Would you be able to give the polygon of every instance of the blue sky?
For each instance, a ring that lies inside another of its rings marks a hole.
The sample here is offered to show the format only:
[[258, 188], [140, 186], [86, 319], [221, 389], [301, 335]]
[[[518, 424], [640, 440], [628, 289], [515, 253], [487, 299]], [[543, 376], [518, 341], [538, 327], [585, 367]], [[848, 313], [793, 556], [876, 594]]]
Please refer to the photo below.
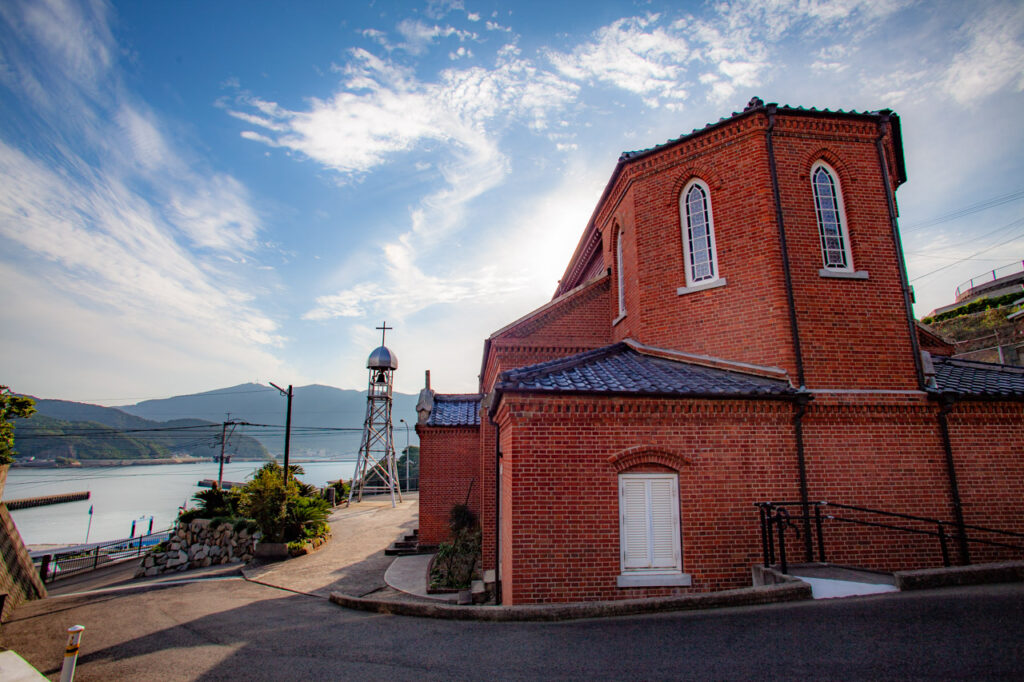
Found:
[[387, 340], [400, 359], [397, 390], [415, 392], [430, 368], [436, 389], [474, 391], [484, 337], [548, 300], [621, 150], [650, 147], [741, 109], [753, 95], [784, 104], [863, 110], [894, 108], [902, 117], [909, 181], [897, 194], [918, 315], [951, 301], [957, 283], [1024, 257], [1024, 5], [1018, 2], [807, 1], [661, 2], [126, 2], [6, 1], [0, 4], [0, 321], [0, 382], [39, 396], [115, 404], [254, 381], [364, 388], [364, 359], [380, 338], [374, 329], [384, 318], [394, 328]]

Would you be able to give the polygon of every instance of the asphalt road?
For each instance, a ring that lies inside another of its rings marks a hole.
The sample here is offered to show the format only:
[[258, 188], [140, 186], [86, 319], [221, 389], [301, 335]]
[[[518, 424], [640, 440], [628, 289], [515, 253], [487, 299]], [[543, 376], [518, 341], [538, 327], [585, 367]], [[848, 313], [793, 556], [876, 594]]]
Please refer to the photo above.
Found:
[[0, 631], [0, 643], [17, 651], [52, 679], [57, 679], [67, 625], [85, 625], [77, 680], [200, 680], [531, 679], [585, 678], [646, 679], [1021, 679], [1024, 674], [1024, 584], [997, 585], [768, 606], [557, 623], [482, 623], [409, 618], [348, 611], [322, 599], [229, 578], [160, 588], [56, 598], [20, 606]]

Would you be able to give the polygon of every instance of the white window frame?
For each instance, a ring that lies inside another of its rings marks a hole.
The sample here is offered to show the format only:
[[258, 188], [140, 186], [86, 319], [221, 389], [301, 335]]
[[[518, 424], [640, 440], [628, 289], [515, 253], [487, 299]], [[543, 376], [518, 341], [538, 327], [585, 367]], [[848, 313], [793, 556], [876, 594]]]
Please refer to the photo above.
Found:
[[[691, 585], [691, 576], [682, 573], [682, 560], [678, 489], [678, 473], [623, 473], [618, 476], [620, 533], [620, 574], [617, 581], [618, 587], [686, 586]], [[629, 511], [626, 501], [626, 484], [635, 484], [639, 482], [644, 484], [643, 516], [644, 538], [649, 559], [647, 566], [627, 566], [626, 556], [629, 537], [627, 516]], [[656, 504], [669, 505], [671, 512], [671, 550], [673, 561], [655, 565], [654, 558], [654, 530], [652, 522], [652, 510]], [[654, 500], [652, 484], [656, 482], [668, 483], [670, 500]]]
[[618, 299], [618, 317], [612, 322], [613, 326], [623, 319], [626, 315], [625, 281], [623, 267], [623, 230], [619, 229], [616, 234], [616, 260]]
[[[700, 179], [693, 179], [685, 185], [679, 196], [679, 204], [685, 285], [676, 291], [679, 295], [716, 287], [724, 286], [726, 282], [720, 275], [717, 259], [717, 246], [715, 236], [713, 212], [709, 186]], [[709, 261], [712, 276], [699, 279], [695, 279], [691, 241], [691, 221], [688, 202], [688, 196], [695, 186], [699, 189], [703, 196], [706, 221]]]
[[[833, 167], [822, 161], [817, 161], [812, 165], [810, 173], [810, 180], [823, 267], [819, 272], [822, 277], [834, 276], [841, 277], [866, 278], [867, 273], [857, 273], [854, 267], [851, 248], [849, 227], [845, 211], [845, 204], [841, 185], [838, 174]], [[825, 240], [824, 227], [819, 206], [819, 195], [815, 177], [819, 170], [826, 172], [831, 180], [834, 193], [840, 238], [845, 262], [843, 266], [829, 265]]]

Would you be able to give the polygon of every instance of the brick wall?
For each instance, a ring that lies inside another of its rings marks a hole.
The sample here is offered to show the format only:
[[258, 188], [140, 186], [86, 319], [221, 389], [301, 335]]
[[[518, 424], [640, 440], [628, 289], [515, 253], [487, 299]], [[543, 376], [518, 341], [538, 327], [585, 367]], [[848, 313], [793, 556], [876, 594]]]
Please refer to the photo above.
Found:
[[[613, 270], [607, 309], [613, 318], [618, 314], [616, 234], [622, 232], [627, 316], [612, 329], [614, 341], [629, 337], [656, 346], [787, 369], [796, 378], [796, 364], [766, 139], [767, 115], [757, 114], [740, 119], [625, 166], [598, 214], [598, 227], [604, 236], [605, 265]], [[916, 389], [916, 372], [900, 281], [901, 266], [891, 231], [883, 177], [875, 143], [879, 131], [874, 121], [780, 115], [773, 136], [781, 201], [807, 385], [813, 387]], [[678, 289], [686, 284], [679, 199], [686, 182], [698, 178], [709, 187], [719, 274], [725, 286], [679, 294]], [[847, 229], [855, 270], [868, 273], [867, 280], [821, 277], [822, 256], [810, 180], [811, 166], [823, 160], [835, 170], [843, 195]], [[889, 159], [894, 153], [890, 139], [885, 138]]]
[[[809, 498], [893, 512], [946, 520], [955, 518], [937, 417], [937, 406], [922, 396], [838, 396], [818, 395], [808, 408], [804, 421], [805, 454], [807, 465]], [[887, 531], [825, 520], [826, 559], [833, 563], [888, 571], [942, 565], [941, 547], [937, 538]], [[842, 517], [935, 531], [936, 526], [845, 510], [827, 509], [827, 513]], [[955, 544], [950, 542], [951, 557], [955, 560]]]
[[[761, 559], [755, 501], [797, 494], [790, 403], [766, 401], [676, 401], [583, 397], [504, 396], [498, 411], [503, 456], [502, 497], [502, 587], [504, 604], [630, 598], [748, 586], [750, 566]], [[679, 468], [683, 570], [693, 576], [692, 588], [616, 588], [619, 572], [618, 471], [608, 458], [638, 446], [678, 454], [678, 458], [639, 458], [635, 465], [665, 466], [665, 461], [682, 463]]]
[[[619, 599], [748, 586], [750, 566], [762, 560], [758, 518], [753, 502], [768, 500], [800, 500], [792, 405], [787, 402], [658, 400], [507, 394], [498, 409], [502, 447], [502, 582], [504, 603]], [[817, 396], [803, 419], [809, 498], [953, 521], [952, 499], [937, 418], [938, 407], [921, 395]], [[640, 457], [629, 471], [678, 470], [684, 571], [692, 576], [691, 588], [619, 588], [618, 470], [609, 459], [629, 449], [674, 452], [679, 460]], [[1024, 405], [976, 403], [958, 405], [951, 418], [951, 432], [967, 523], [1024, 533]], [[886, 570], [941, 566], [939, 539], [825, 520], [826, 559], [834, 563]], [[935, 526], [830, 508], [825, 513], [933, 531]], [[972, 546], [973, 561], [1020, 558], [1020, 551]], [[803, 561], [803, 541], [789, 534], [789, 561]], [[950, 557], [957, 564], [956, 541], [950, 537]]]
[[[5, 504], [0, 503], [0, 560], [0, 591], [7, 594], [6, 602], [3, 611], [0, 615], [0, 621], [4, 620], [17, 605], [25, 601], [45, 597], [47, 593], [34, 567], [13, 520]], [[0, 482], [0, 491], [2, 491], [2, 482]]]
[[416, 430], [420, 440], [419, 540], [424, 544], [436, 544], [449, 540], [448, 517], [453, 504], [464, 503], [469, 495], [469, 506], [475, 513], [480, 514], [480, 493], [482, 486], [479, 474], [479, 458], [480, 430], [475, 427], [432, 427], [417, 425]]
[[[1024, 533], [1024, 403], [998, 403], [963, 402], [955, 405], [948, 418], [949, 428], [966, 524]], [[1020, 552], [1014, 553], [1004, 550], [971, 544], [971, 562], [1024, 557]], [[979, 532], [981, 538], [1022, 545], [1024, 541]]]

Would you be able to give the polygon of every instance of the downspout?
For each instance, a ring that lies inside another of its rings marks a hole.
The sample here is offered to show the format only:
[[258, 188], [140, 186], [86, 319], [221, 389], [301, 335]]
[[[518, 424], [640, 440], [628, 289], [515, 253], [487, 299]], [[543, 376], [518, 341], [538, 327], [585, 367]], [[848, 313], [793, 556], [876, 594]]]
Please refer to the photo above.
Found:
[[795, 302], [784, 223], [773, 141], [773, 133], [777, 108], [777, 104], [767, 104], [766, 108], [769, 122], [766, 134], [767, 149], [779, 238], [789, 314], [796, 364], [798, 383], [800, 388], [805, 388], [805, 380], [801, 346], [795, 307]]
[[812, 398], [811, 394], [801, 393], [795, 399], [796, 411], [794, 417], [794, 426], [797, 454], [801, 503], [804, 522], [804, 537], [805, 561], [809, 563], [813, 561], [813, 551], [811, 533], [811, 525], [809, 509], [809, 498], [802, 422], [809, 402]]
[[970, 565], [971, 563], [965, 525], [950, 436], [947, 417], [955, 406], [956, 398], [955, 394], [943, 393], [940, 398], [940, 409], [938, 413], [938, 420], [944, 449], [954, 514], [958, 537], [958, 543], [962, 565]]
[[[789, 315], [799, 388], [805, 389], [806, 385], [800, 338], [790, 266], [773, 139], [777, 108], [777, 104], [770, 104], [765, 106], [768, 116], [768, 127], [766, 131], [766, 141], [783, 269]], [[807, 476], [802, 423], [808, 402], [812, 397], [808, 394], [800, 394], [796, 400], [796, 412], [794, 416], [794, 432], [796, 443], [801, 503], [804, 522], [805, 561], [811, 562], [813, 557]]]
[[919, 389], [924, 391], [926, 386], [923, 369], [919, 341], [912, 311], [912, 297], [898, 225], [898, 221], [893, 193], [883, 141], [889, 125], [890, 117], [889, 112], [881, 112], [878, 122], [879, 135], [876, 139], [876, 147], [882, 174], [893, 240], [899, 265], [900, 280], [904, 301], [905, 310], [911, 341], [917, 379]]
[[[495, 436], [495, 510], [494, 514], [495, 520], [494, 526], [495, 540], [495, 604], [502, 605], [501, 576], [500, 572], [501, 562], [500, 556], [501, 548], [501, 520], [500, 516], [501, 508], [501, 460], [502, 456], [500, 446], [500, 426], [494, 419], [488, 407], [488, 419], [494, 428]], [[491, 399], [496, 400], [496, 395]]]

